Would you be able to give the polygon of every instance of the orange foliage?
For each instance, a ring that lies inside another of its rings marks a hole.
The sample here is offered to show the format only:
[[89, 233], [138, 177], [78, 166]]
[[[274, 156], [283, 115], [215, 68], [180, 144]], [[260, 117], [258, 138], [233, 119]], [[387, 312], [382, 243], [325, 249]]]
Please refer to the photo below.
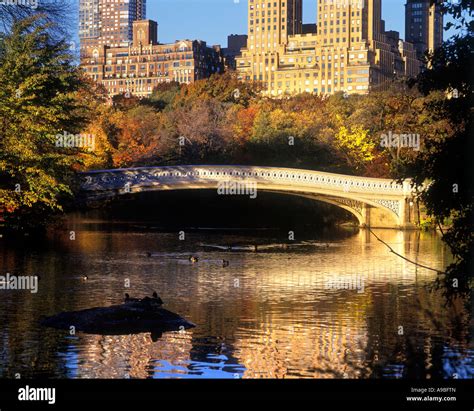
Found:
[[235, 122], [233, 126], [234, 137], [238, 140], [238, 143], [243, 144], [250, 139], [252, 135], [255, 118], [259, 110], [257, 106], [249, 106], [251, 107], [241, 109], [237, 112]]

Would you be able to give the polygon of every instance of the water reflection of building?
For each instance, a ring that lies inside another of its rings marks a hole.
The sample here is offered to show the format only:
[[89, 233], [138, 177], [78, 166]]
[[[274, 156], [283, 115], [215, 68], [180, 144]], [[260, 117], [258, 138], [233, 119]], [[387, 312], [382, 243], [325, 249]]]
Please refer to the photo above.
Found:
[[357, 327], [364, 324], [327, 324], [317, 323], [311, 326], [299, 323], [288, 327], [281, 324], [272, 323], [272, 318], [265, 318], [269, 323], [265, 329], [260, 331], [257, 335], [238, 335], [239, 342], [236, 346], [236, 354], [246, 369], [244, 378], [358, 378], [360, 374], [359, 369], [363, 367], [366, 337], [357, 335]]
[[[271, 272], [252, 270], [248, 278], [241, 281], [241, 286], [247, 287], [245, 294], [255, 289], [255, 310], [260, 314], [254, 324], [263, 324], [259, 331], [240, 329], [236, 333], [235, 355], [246, 368], [245, 378], [282, 378], [297, 377], [326, 378], [354, 378], [371, 376], [372, 368], [383, 361], [387, 354], [382, 343], [372, 336], [379, 334], [379, 330], [368, 329], [375, 317], [386, 333], [381, 340], [390, 342], [389, 347], [395, 347], [401, 338], [397, 336], [397, 323], [404, 323], [410, 330], [409, 309], [400, 309], [390, 313], [397, 320], [389, 327], [385, 305], [391, 306], [390, 300], [400, 287], [415, 286], [422, 288], [433, 281], [435, 274], [428, 270], [420, 269], [404, 260], [396, 258], [380, 243], [364, 236], [361, 231], [359, 243], [360, 247], [358, 260], [343, 258], [334, 262], [332, 252], [323, 252], [318, 255], [318, 269], [310, 264], [301, 268], [294, 267], [284, 256], [273, 256], [276, 260], [281, 260]], [[406, 256], [420, 251], [412, 246], [419, 244], [419, 233], [404, 233], [393, 231], [379, 233], [395, 250]], [[326, 286], [334, 277], [345, 279], [345, 284], [359, 284], [362, 279], [364, 289], [340, 290], [331, 289]], [[299, 303], [286, 304], [292, 297]], [[306, 316], [313, 308], [315, 313], [313, 317]]]
[[[161, 368], [165, 372], [169, 372], [175, 375], [186, 374], [186, 367], [189, 362], [189, 353], [191, 349], [191, 332], [171, 332], [165, 334], [156, 341], [152, 341], [148, 333], [133, 335], [116, 336], [80, 335], [83, 352], [74, 365], [79, 378], [93, 378], [102, 379], [121, 378], [125, 377], [143, 379], [153, 377], [157, 369]], [[159, 362], [160, 357], [167, 360], [163, 362]]]
[[[389, 287], [430, 283], [434, 274], [424, 269], [416, 273], [414, 266], [391, 255], [386, 248], [372, 237], [365, 237], [361, 231], [358, 242], [351, 243], [352, 251], [348, 252], [346, 244], [333, 243], [316, 251], [309, 260], [295, 267], [286, 253], [272, 254], [272, 270], [267, 270], [268, 254], [242, 256], [250, 262], [244, 263], [240, 274], [233, 272], [230, 276], [204, 263], [194, 269], [194, 280], [185, 287], [199, 303], [190, 309], [191, 318], [200, 325], [200, 329], [190, 331], [191, 338], [169, 340], [167, 336], [155, 343], [141, 337], [121, 337], [120, 344], [115, 340], [96, 341], [97, 358], [102, 358], [96, 371], [100, 375], [107, 374], [107, 370], [129, 368], [131, 377], [144, 378], [150, 375], [150, 362], [157, 358], [167, 358], [169, 370], [176, 374], [190, 372], [185, 367], [193, 362], [204, 363], [210, 349], [198, 334], [221, 336], [223, 341], [234, 341], [227, 354], [245, 367], [244, 378], [285, 378], [294, 377], [329, 378], [355, 378], [368, 375], [373, 359], [384, 354], [377, 343], [370, 338], [368, 317], [377, 317], [373, 310], [390, 295]], [[397, 251], [409, 256], [420, 251], [413, 247], [417, 242], [416, 234], [386, 231], [379, 235]], [[357, 284], [362, 278], [365, 291], [328, 289], [328, 282], [335, 278], [342, 278], [348, 283]], [[176, 280], [189, 275], [188, 266], [179, 266]], [[396, 341], [389, 329], [382, 338], [387, 341]], [[253, 318], [246, 328], [246, 318]], [[178, 348], [170, 353], [166, 347]], [[130, 353], [130, 361], [123, 353]], [[360, 257], [354, 261], [354, 252]], [[340, 254], [333, 251], [341, 248]], [[216, 309], [221, 312], [216, 318]]]

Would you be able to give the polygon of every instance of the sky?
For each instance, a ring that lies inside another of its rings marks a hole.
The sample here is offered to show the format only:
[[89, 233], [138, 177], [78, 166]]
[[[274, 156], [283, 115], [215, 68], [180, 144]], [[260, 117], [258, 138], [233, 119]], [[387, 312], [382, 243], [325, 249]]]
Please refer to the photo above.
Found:
[[[147, 18], [157, 21], [159, 26], [158, 31], [159, 42], [164, 43], [172, 42], [183, 39], [198, 39], [206, 41], [210, 45], [219, 44], [224, 47], [227, 45], [227, 35], [232, 34], [247, 34], [247, 0], [147, 0]], [[382, 0], [383, 6], [383, 18], [386, 22], [386, 30], [394, 30], [399, 31], [402, 38], [404, 38], [404, 12], [406, 0]], [[316, 0], [303, 0], [303, 19], [305, 23], [316, 23]]]

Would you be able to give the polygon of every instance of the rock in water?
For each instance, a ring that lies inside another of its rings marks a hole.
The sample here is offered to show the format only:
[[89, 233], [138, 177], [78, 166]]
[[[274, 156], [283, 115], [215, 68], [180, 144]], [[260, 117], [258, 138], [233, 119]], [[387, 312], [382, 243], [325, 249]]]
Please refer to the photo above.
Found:
[[72, 312], [64, 312], [54, 316], [46, 318], [40, 323], [44, 326], [61, 329], [69, 329], [73, 325], [77, 331], [93, 334], [112, 335], [121, 335], [148, 332], [156, 334], [160, 334], [165, 331], [173, 331], [195, 327], [195, 325], [180, 316], [147, 301], [141, 301], [106, 307], [101, 307]]

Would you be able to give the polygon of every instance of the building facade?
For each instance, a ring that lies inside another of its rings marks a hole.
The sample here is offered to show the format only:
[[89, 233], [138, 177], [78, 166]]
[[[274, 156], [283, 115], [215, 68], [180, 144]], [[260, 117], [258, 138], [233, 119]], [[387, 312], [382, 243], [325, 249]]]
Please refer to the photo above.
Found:
[[276, 1], [248, 0], [248, 36], [246, 52], [243, 52], [243, 58], [237, 60], [237, 69], [244, 72], [243, 76], [247, 80], [259, 81], [268, 84], [272, 83], [272, 73], [269, 67], [275, 67], [280, 53], [282, 45], [286, 44], [289, 36], [302, 33], [302, 0], [280, 0]]
[[405, 36], [406, 40], [414, 45], [420, 59], [426, 51], [432, 52], [443, 43], [443, 15], [441, 11], [441, 6], [437, 0], [407, 0], [405, 15]]
[[133, 42], [126, 47], [114, 47], [106, 45], [100, 45], [86, 50], [81, 58], [81, 67], [88, 76], [105, 87], [109, 96], [121, 94], [131, 94], [144, 97], [149, 96], [155, 87], [162, 83], [174, 81], [187, 84], [206, 78], [215, 73], [221, 73], [224, 69], [224, 60], [219, 46], [208, 47], [205, 42], [197, 40], [184, 40], [169, 44], [158, 44], [157, 23], [150, 20], [133, 21]]
[[133, 36], [133, 22], [137, 20], [142, 20], [146, 18], [146, 0], [79, 0], [79, 35], [81, 47], [81, 53], [87, 53], [88, 49], [106, 45], [112, 47], [126, 47], [132, 42]]
[[240, 54], [240, 50], [247, 46], [248, 35], [230, 34], [227, 39], [227, 48], [222, 49], [225, 59], [225, 64], [227, 68], [234, 70], [236, 69], [236, 63], [235, 58]]
[[385, 24], [381, 17], [381, 0], [318, 0], [316, 29], [314, 33], [303, 32], [301, 14], [302, 2], [282, 0], [275, 1], [261, 0], [249, 0], [248, 16], [249, 38], [247, 47], [241, 50], [241, 55], [236, 58], [239, 75], [242, 80], [261, 82], [266, 95], [277, 96], [290, 95], [305, 92], [320, 94], [332, 94], [339, 91], [349, 93], [366, 93], [369, 89], [397, 76], [416, 76], [420, 69], [421, 63], [417, 58], [414, 46], [410, 43], [401, 40], [397, 32], [385, 31]]

